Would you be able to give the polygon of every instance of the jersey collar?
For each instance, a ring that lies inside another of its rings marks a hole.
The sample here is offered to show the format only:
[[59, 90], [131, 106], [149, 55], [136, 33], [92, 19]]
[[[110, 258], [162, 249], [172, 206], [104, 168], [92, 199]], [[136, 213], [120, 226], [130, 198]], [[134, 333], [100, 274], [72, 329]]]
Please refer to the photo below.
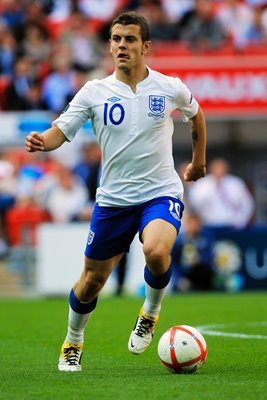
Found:
[[[152, 78], [152, 71], [146, 64], [147, 71], [148, 69], [148, 73], [147, 77], [137, 84], [137, 88], [144, 86], [145, 86], [149, 83]], [[127, 84], [116, 78], [116, 71], [114, 71], [112, 75], [112, 76], [114, 83], [115, 83], [122, 87], [127, 88], [132, 91], [128, 84]]]

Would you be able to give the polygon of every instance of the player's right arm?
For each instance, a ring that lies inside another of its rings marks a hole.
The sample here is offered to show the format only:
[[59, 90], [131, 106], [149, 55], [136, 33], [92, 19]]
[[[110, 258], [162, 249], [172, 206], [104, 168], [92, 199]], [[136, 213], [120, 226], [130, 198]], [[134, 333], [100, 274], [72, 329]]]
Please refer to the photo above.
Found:
[[25, 143], [25, 148], [28, 152], [45, 151], [49, 151], [54, 150], [61, 146], [67, 139], [61, 130], [55, 125], [42, 133], [39, 133], [34, 131], [29, 134], [26, 138]]

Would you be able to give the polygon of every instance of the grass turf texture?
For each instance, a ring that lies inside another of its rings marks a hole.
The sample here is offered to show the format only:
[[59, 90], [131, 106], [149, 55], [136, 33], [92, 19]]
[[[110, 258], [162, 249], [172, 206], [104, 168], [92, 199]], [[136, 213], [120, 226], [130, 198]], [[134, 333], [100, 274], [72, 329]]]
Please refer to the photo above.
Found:
[[[184, 294], [166, 297], [163, 304], [161, 315], [151, 347], [142, 355], [136, 357], [127, 351], [128, 338], [143, 300], [139, 298], [100, 298], [97, 309], [87, 328], [82, 373], [65, 373], [57, 371], [57, 363], [60, 349], [66, 330], [68, 307], [67, 299], [23, 300], [0, 300], [0, 334], [1, 338], [0, 395], [1, 400], [12, 399], [26, 400], [47, 399], [89, 400], [108, 399], [124, 400], [161, 399], [233, 400], [267, 399], [267, 339], [245, 339], [238, 337], [205, 336], [209, 349], [208, 357], [205, 365], [193, 375], [179, 375], [171, 373], [160, 364], [157, 354], [157, 343], [162, 333], [173, 325], [184, 324], [195, 326], [210, 324], [225, 324], [221, 331], [267, 336], [267, 297], [265, 292], [257, 293], [225, 294], [220, 293], [198, 294]], [[260, 325], [249, 325], [248, 322], [264, 322]]]

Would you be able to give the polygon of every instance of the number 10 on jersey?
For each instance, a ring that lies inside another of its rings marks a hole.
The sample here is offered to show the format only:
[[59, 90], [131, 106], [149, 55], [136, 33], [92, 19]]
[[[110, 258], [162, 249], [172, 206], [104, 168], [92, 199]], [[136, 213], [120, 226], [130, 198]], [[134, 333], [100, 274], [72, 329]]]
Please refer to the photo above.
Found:
[[113, 125], [117, 125], [121, 124], [124, 119], [125, 115], [125, 111], [122, 105], [118, 103], [112, 104], [111, 108], [109, 103], [104, 103], [104, 116], [103, 114], [104, 121], [104, 125], [107, 125], [108, 123], [108, 119]]

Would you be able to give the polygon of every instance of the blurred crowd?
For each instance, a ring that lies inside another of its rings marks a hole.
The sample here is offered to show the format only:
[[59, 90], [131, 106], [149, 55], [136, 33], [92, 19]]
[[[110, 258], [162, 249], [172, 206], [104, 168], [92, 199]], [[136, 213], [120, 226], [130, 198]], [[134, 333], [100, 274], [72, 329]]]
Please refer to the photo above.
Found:
[[50, 110], [59, 114], [66, 104], [83, 84], [87, 80], [93, 77], [101, 77], [106, 74], [106, 59], [110, 57], [107, 51], [110, 21], [120, 12], [127, 10], [134, 10], [144, 15], [149, 22], [152, 40], [155, 44], [174, 40], [176, 44], [183, 43], [191, 52], [219, 49], [229, 44], [239, 51], [249, 46], [266, 45], [267, 33], [267, 0], [101, 0], [1, 0], [0, 8], [0, 110]]
[[0, 158], [0, 258], [6, 256], [10, 247], [18, 247], [25, 246], [34, 247], [36, 243], [36, 229], [39, 224], [47, 221], [62, 223], [74, 221], [90, 221], [97, 188], [101, 173], [101, 155], [98, 143], [89, 140], [80, 147], [80, 156], [73, 165], [60, 161], [60, 158], [43, 153], [28, 154], [22, 149], [7, 148], [1, 151]]
[[[207, 166], [207, 175], [196, 182], [183, 182], [185, 191], [184, 196], [185, 210], [182, 222], [182, 229], [176, 240], [172, 252], [172, 264], [173, 272], [172, 287], [173, 291], [203, 290], [222, 289], [232, 278], [232, 272], [227, 265], [231, 247], [226, 246], [222, 251], [216, 251], [216, 232], [223, 231], [237, 231], [248, 227], [253, 224], [255, 208], [255, 202], [253, 194], [248, 184], [240, 177], [231, 172], [230, 164], [225, 158], [213, 158]], [[187, 163], [183, 163], [178, 168], [181, 178]], [[239, 285], [236, 281], [233, 285]]]

